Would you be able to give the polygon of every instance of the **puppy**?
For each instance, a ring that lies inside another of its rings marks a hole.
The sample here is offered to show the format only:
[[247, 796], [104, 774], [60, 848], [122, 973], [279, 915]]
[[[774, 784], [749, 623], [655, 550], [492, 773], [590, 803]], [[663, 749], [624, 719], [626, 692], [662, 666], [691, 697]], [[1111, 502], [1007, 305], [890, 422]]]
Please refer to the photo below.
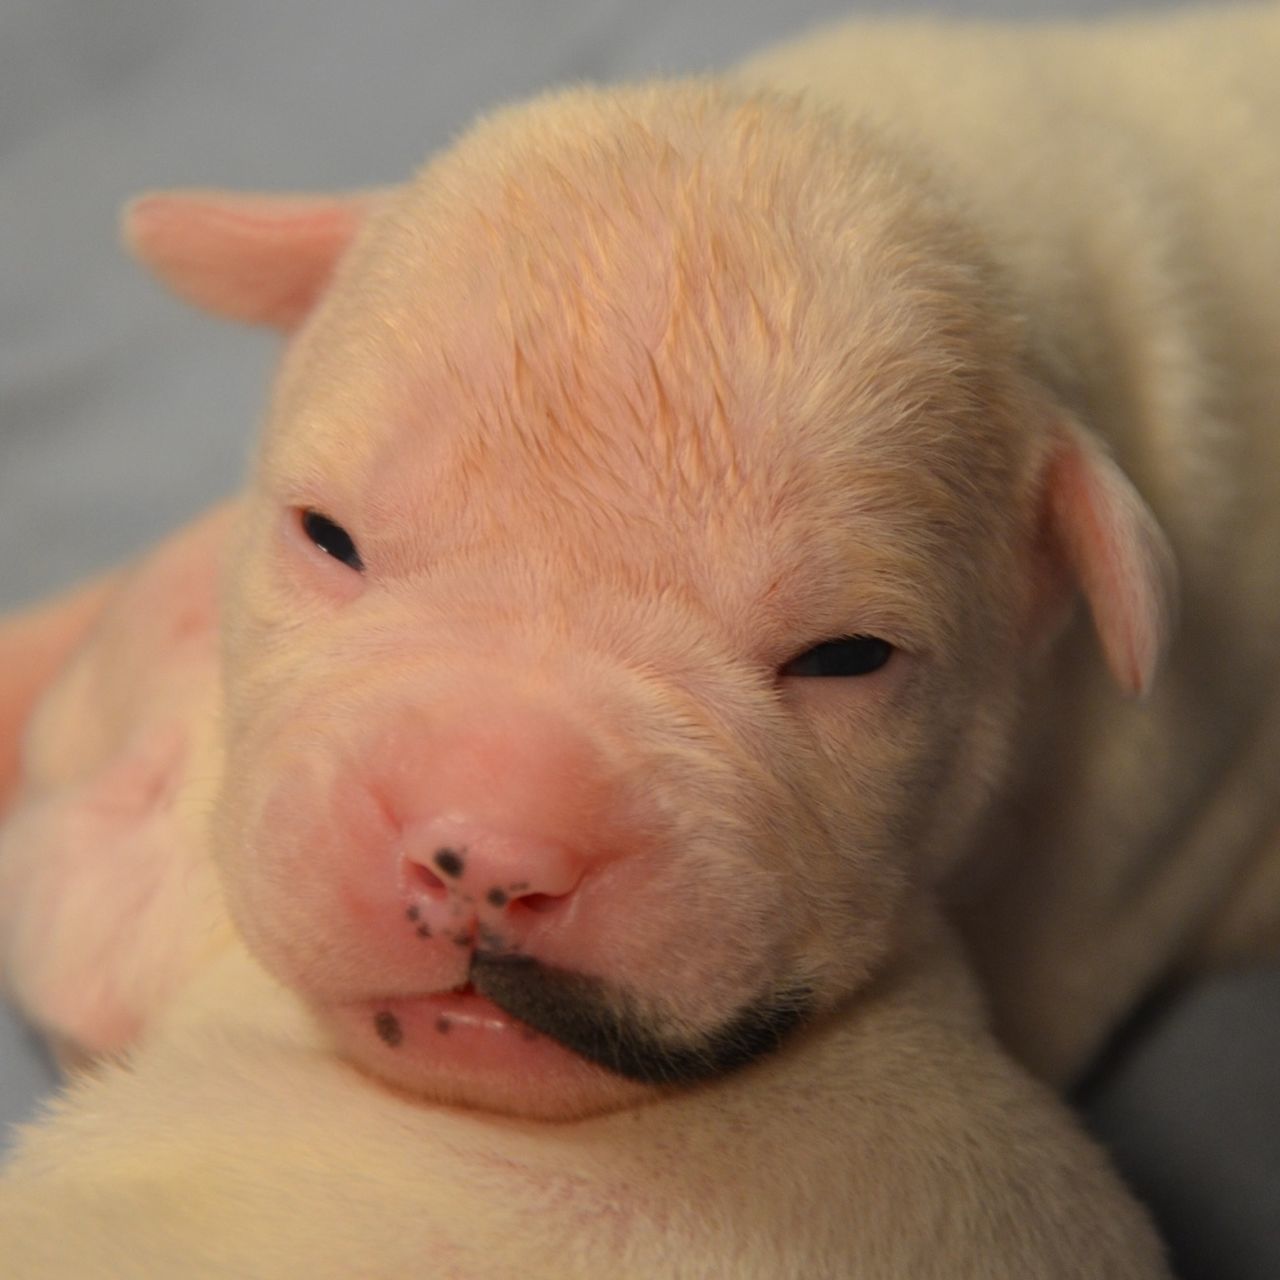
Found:
[[[723, 81], [561, 94], [493, 117], [405, 187], [344, 199], [155, 195], [132, 207], [126, 231], [137, 254], [194, 303], [291, 333], [247, 491], [111, 588], [96, 586], [8, 625], [3, 708], [25, 739], [0, 857], [7, 973], [18, 1000], [59, 1040], [91, 1055], [139, 1046], [78, 1090], [13, 1163], [0, 1223], [44, 1275], [127, 1248], [157, 1274], [199, 1256], [212, 1272], [382, 1273], [432, 1257], [438, 1275], [1018, 1275], [1161, 1275], [1152, 1238], [1087, 1145], [989, 1040], [942, 914], [960, 922], [1005, 1045], [1050, 1082], [1070, 1082], [1135, 1000], [1176, 966], [1264, 950], [1278, 935], [1276, 809], [1263, 784], [1280, 723], [1271, 689], [1279, 615], [1266, 570], [1278, 533], [1277, 236], [1280, 9], [1042, 31], [864, 24], [775, 52]], [[1183, 571], [1184, 620], [1170, 647], [1174, 556]], [[229, 1150], [225, 1134], [250, 1097], [253, 1137]], [[1070, 616], [1086, 600], [1099, 649]], [[82, 1247], [57, 1226], [70, 1213], [86, 1228]]]

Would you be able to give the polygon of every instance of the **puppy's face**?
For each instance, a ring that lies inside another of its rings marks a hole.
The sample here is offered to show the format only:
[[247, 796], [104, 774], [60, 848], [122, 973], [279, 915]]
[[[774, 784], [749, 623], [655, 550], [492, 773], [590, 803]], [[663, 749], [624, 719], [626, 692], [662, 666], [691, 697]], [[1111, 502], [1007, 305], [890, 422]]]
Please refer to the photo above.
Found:
[[570, 96], [488, 124], [387, 202], [370, 221], [284, 363], [228, 591], [228, 772], [220, 806], [219, 855], [234, 916], [263, 961], [312, 1003], [350, 1059], [382, 1079], [437, 1099], [549, 1118], [611, 1108], [740, 1066], [853, 994], [893, 947], [900, 922], [953, 856], [999, 772], [1034, 606], [1044, 440], [1032, 429], [1015, 340], [993, 306], [992, 287], [964, 236], [875, 150], [787, 106], [671, 89], [616, 97]]

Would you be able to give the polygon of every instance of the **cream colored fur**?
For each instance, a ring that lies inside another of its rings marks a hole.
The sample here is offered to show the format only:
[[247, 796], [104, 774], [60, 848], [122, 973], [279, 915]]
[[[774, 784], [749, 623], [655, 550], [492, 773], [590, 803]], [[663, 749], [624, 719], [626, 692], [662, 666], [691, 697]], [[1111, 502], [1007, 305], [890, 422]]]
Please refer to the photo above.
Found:
[[[1273, 675], [1280, 622], [1269, 562], [1280, 541], [1280, 346], [1279, 9], [1166, 19], [1028, 31], [918, 23], [859, 24], [768, 55], [725, 82], [566, 94], [494, 117], [407, 187], [347, 203], [158, 197], [134, 210], [132, 242], [184, 295], [226, 314], [300, 328], [283, 365], [256, 469], [230, 537], [181, 544], [207, 584], [225, 556], [222, 681], [205, 652], [147, 654], [130, 625], [141, 597], [165, 615], [165, 555], [149, 564], [38, 715], [1, 855], [9, 981], [51, 1031], [94, 1049], [140, 1040], [128, 1067], [104, 1066], [28, 1136], [0, 1193], [0, 1239], [32, 1276], [109, 1274], [125, 1253], [138, 1274], [273, 1275], [982, 1276], [1161, 1276], [1149, 1228], [1055, 1103], [997, 1048], [939, 909], [960, 922], [1006, 1048], [1054, 1084], [1073, 1079], [1136, 1001], [1177, 968], [1275, 947], [1280, 918], [1280, 812], [1269, 783], [1280, 727]], [[590, 1091], [564, 1105], [589, 1117], [554, 1126], [449, 1110], [392, 1093], [339, 1062], [303, 1011], [387, 975], [331, 922], [346, 849], [325, 806], [351, 758], [373, 755], [403, 706], [497, 708], [509, 701], [566, 716], [598, 747], [600, 784], [650, 842], [652, 875], [599, 905], [609, 944], [591, 955], [664, 1025], [697, 1036], [760, 991], [801, 980], [815, 997], [813, 1025], [737, 1075], [629, 1105]], [[172, 800], [141, 847], [168, 895], [165, 832], [190, 856], [190, 877], [148, 942], [170, 975], [108, 974], [117, 1020], [94, 1026], [70, 979], [84, 918], [62, 908], [36, 838], [43, 803], [74, 812], [117, 753], [106, 738], [65, 778], [57, 744], [124, 654], [137, 685], [102, 721], [145, 743], [172, 717], [164, 682], [199, 676], [175, 773], [143, 781]], [[776, 669], [811, 643], [862, 630], [899, 647], [884, 675], [857, 681], [773, 681]], [[356, 529], [377, 592], [306, 558], [286, 513], [314, 504]], [[201, 815], [213, 814], [213, 855], [238, 933], [295, 994], [277, 988], [233, 940], [211, 881]], [[1181, 577], [1182, 623], [1173, 630], [1171, 548]], [[1100, 646], [1067, 613], [1083, 594]], [[43, 927], [14, 924], [23, 892]]]

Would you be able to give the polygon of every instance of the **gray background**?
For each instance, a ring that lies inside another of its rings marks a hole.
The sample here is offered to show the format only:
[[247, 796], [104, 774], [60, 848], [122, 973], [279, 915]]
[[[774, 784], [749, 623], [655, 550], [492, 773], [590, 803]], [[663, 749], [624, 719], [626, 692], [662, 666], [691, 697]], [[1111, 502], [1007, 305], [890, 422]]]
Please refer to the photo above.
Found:
[[[903, 8], [825, 0], [363, 0], [0, 0], [0, 610], [35, 597], [139, 549], [235, 485], [261, 403], [274, 341], [187, 313], [129, 265], [115, 247], [115, 210], [130, 195], [151, 186], [198, 185], [319, 190], [395, 180], [448, 140], [479, 110], [558, 82], [697, 70], [722, 65], [772, 39], [839, 14]], [[1151, 1018], [1088, 1098], [1092, 1116], [1163, 1219], [1188, 1277], [1280, 1277], [1280, 1054], [1280, 977], [1263, 974], [1214, 981]], [[53, 1080], [36, 1047], [0, 1007], [0, 1129], [30, 1114]], [[1020, 17], [1104, 13], [1121, 7], [1103, 0], [950, 0], [949, 12]]]

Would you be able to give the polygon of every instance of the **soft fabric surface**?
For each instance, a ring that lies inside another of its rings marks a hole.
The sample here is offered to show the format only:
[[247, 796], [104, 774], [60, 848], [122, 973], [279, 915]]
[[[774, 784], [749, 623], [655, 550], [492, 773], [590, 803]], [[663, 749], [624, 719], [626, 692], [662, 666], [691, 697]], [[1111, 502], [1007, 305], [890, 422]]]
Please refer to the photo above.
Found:
[[1160, 1014], [1143, 1020], [1087, 1098], [1084, 1109], [1090, 1123], [1157, 1218], [1176, 1259], [1181, 1280], [1271, 1280], [1280, 1275], [1280, 987], [1280, 968], [1208, 978], [1191, 991], [1174, 997]]
[[[564, 81], [695, 70], [722, 65], [770, 40], [851, 8], [840, 0], [518, 0], [375, 0], [359, 6], [305, 0], [223, 0], [217, 5], [175, 4], [168, 0], [11, 0], [0, 7], [0, 540], [0, 608], [11, 607], [138, 550], [235, 485], [262, 400], [273, 341], [190, 315], [132, 268], [115, 247], [115, 210], [139, 189], [173, 184], [322, 190], [399, 178], [486, 107]], [[1097, 1122], [1179, 1243], [1188, 1275], [1227, 1280], [1280, 1275], [1280, 1236], [1267, 1226], [1280, 1218], [1279, 972], [1214, 982], [1168, 1011], [1099, 1087], [1092, 1101]], [[53, 1078], [31, 1038], [0, 1008], [0, 1129], [30, 1115]], [[1103, 13], [1119, 7], [1100, 0], [949, 0], [950, 12], [1007, 16]]]

